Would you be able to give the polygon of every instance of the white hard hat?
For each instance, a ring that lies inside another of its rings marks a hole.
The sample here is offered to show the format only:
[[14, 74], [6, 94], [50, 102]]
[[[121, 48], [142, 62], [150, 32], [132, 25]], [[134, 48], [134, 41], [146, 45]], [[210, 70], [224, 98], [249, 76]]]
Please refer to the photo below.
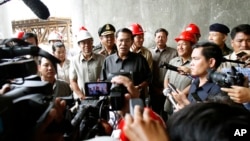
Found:
[[87, 31], [85, 30], [80, 30], [77, 35], [77, 42], [91, 38], [93, 38], [91, 34]]
[[48, 37], [48, 41], [53, 40], [62, 40], [62, 35], [60, 33], [56, 32], [51, 32], [53, 33], [50, 33]]

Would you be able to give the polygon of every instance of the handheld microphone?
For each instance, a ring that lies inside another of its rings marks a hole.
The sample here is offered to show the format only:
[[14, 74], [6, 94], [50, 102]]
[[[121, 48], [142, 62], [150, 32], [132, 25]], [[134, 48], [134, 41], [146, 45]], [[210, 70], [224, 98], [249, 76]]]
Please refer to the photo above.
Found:
[[167, 97], [171, 103], [174, 107], [175, 108], [177, 108], [177, 103], [174, 99], [172, 95], [170, 94], [172, 90], [167, 88], [166, 87], [163, 91], [163, 93], [166, 97], [167, 95]]
[[175, 66], [171, 65], [167, 63], [163, 63], [159, 65], [160, 68], [164, 68], [167, 69], [178, 72], [178, 68]]
[[223, 57], [222, 60], [222, 62], [229, 62], [241, 64], [245, 64], [246, 63], [241, 61], [235, 60], [233, 60], [227, 59]]
[[[178, 67], [171, 65], [167, 63], [163, 63], [158, 66], [161, 68], [163, 68], [171, 70], [179, 73]], [[193, 77], [189, 74], [182, 74], [184, 75], [191, 79], [193, 79]]]
[[23, 0], [23, 1], [33, 12], [37, 17], [44, 20], [48, 19], [48, 18], [50, 15], [49, 9], [39, 0]]

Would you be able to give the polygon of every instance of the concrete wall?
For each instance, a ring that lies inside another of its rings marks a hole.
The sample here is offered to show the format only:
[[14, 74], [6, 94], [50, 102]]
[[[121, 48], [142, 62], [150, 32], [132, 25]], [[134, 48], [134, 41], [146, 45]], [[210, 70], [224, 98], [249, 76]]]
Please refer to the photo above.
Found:
[[[237, 25], [242, 23], [246, 23], [250, 24], [250, 0], [84, 0], [83, 4], [81, 7], [84, 11], [85, 19], [83, 23], [95, 37], [95, 43], [98, 43], [99, 41], [97, 33], [99, 27], [106, 23], [110, 23], [114, 25], [118, 29], [129, 25], [133, 22], [137, 22], [141, 24], [146, 31], [145, 38], [145, 46], [152, 46], [154, 41], [154, 31], [158, 28], [162, 27], [167, 29], [169, 32], [169, 38], [168, 45], [174, 47], [176, 46], [174, 39], [183, 30], [185, 26], [192, 22], [197, 24], [200, 27], [202, 35], [201, 40], [206, 40], [208, 35], [208, 28], [210, 24], [217, 22], [222, 23], [228, 25], [230, 29]], [[73, 11], [73, 16], [78, 14]]]
[[[79, 26], [85, 25], [95, 38], [95, 45], [100, 41], [97, 32], [99, 27], [106, 23], [111, 23], [118, 29], [129, 25], [134, 22], [139, 22], [146, 31], [145, 36], [145, 40], [144, 44], [146, 47], [153, 46], [154, 40], [154, 31], [158, 28], [162, 27], [167, 29], [169, 32], [169, 38], [168, 45], [174, 47], [176, 46], [174, 39], [184, 28], [188, 24], [192, 22], [197, 24], [200, 27], [202, 35], [201, 40], [207, 39], [208, 29], [209, 25], [216, 22], [222, 23], [228, 25], [230, 29], [239, 24], [244, 23], [250, 24], [250, 0], [42, 0], [45, 5], [49, 8], [51, 17], [71, 17], [72, 21], [72, 31], [74, 32], [78, 30]], [[0, 29], [4, 34], [8, 35], [11, 30], [10, 20], [28, 19], [36, 17], [28, 7], [24, 5], [22, 1], [13, 0], [0, 6]], [[8, 6], [8, 8], [4, 7]], [[17, 9], [19, 10], [12, 10]]]

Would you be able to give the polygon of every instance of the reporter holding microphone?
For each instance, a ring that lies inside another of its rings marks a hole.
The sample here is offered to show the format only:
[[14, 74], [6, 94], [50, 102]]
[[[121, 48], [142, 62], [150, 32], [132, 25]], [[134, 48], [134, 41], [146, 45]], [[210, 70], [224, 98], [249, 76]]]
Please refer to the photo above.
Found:
[[180, 108], [184, 107], [190, 103], [194, 103], [207, 101], [208, 97], [213, 97], [221, 93], [221, 91], [220, 86], [208, 79], [208, 71], [206, 70], [216, 70], [220, 65], [222, 61], [222, 52], [219, 47], [215, 44], [210, 42], [200, 42], [202, 43], [198, 43], [193, 46], [193, 51], [191, 56], [192, 60], [190, 64], [190, 73], [194, 78], [190, 86], [190, 88], [187, 96], [182, 92], [177, 90], [179, 94], [175, 93], [172, 93]]

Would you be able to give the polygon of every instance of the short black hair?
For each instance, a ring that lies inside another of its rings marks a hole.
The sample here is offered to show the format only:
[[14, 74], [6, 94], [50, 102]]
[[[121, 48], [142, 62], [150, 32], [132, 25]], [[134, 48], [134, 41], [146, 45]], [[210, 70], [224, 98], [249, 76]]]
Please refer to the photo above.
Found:
[[248, 24], [241, 24], [237, 26], [232, 29], [230, 34], [231, 36], [232, 41], [235, 37], [237, 33], [242, 32], [247, 35], [250, 35], [250, 25]]
[[28, 38], [34, 38], [37, 45], [38, 43], [38, 39], [36, 34], [30, 32], [26, 32], [28, 33], [25, 33], [22, 39], [25, 40]]
[[55, 52], [56, 50], [56, 48], [65, 48], [65, 45], [61, 42], [55, 42], [52, 46], [52, 51]]
[[156, 36], [156, 34], [160, 32], [164, 32], [167, 37], [168, 35], [168, 31], [164, 28], [160, 28], [156, 30], [154, 35]]
[[[43, 58], [49, 60], [52, 64], [57, 74], [57, 63], [58, 63], [60, 62], [55, 62], [54, 59], [50, 58], [46, 58], [46, 57], [39, 56], [38, 59], [38, 65], [42, 65], [41, 64]], [[57, 58], [56, 60], [58, 60]]]
[[217, 103], [195, 103], [187, 106], [172, 115], [167, 122], [167, 128], [169, 135], [171, 141], [220, 141], [218, 140], [225, 141], [229, 141], [238, 140], [245, 141], [249, 140], [249, 133], [245, 134], [245, 138], [239, 137], [234, 137], [235, 131], [238, 129], [246, 129], [248, 132], [250, 129], [250, 113], [247, 109], [235, 106], [231, 106], [227, 104]]
[[222, 63], [223, 57], [222, 51], [218, 45], [214, 43], [210, 42], [200, 42], [196, 43], [194, 46], [193, 44], [193, 49], [197, 48], [201, 48], [199, 47], [203, 48], [201, 54], [202, 52], [202, 54], [208, 61], [210, 58], [214, 58], [216, 60], [215, 65], [215, 69], [217, 69], [220, 65]]
[[123, 28], [119, 29], [115, 34], [116, 39], [117, 38], [119, 33], [121, 32], [130, 34], [131, 36], [132, 41], [133, 39], [133, 35], [131, 30], [127, 28]]

